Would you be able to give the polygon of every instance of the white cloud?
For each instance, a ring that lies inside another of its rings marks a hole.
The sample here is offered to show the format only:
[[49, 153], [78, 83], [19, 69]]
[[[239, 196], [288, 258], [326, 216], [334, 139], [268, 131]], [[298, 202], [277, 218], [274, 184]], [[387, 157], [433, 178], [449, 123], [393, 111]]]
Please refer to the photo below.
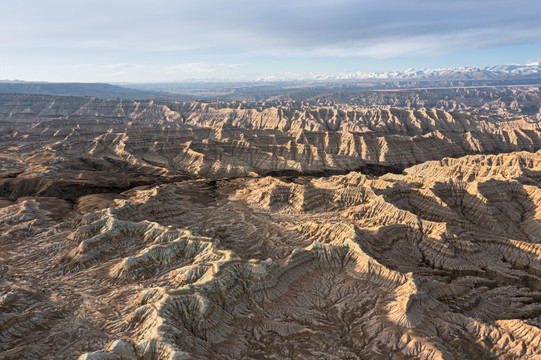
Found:
[[146, 68], [146, 66], [138, 64], [129, 64], [120, 63], [116, 64], [77, 64], [69, 66], [75, 69], [80, 69], [86, 71], [101, 73], [112, 76], [118, 76], [137, 72]]
[[[0, 10], [0, 59], [6, 64], [0, 68], [0, 78], [41, 78], [128, 81], [132, 79], [144, 79], [148, 81], [165, 81], [197, 77], [220, 78], [271, 72], [335, 71], [334, 64], [343, 64], [351, 69], [355, 60], [381, 69], [383, 62], [378, 59], [391, 59], [386, 63], [410, 62], [424, 59], [429, 64], [433, 58], [468, 56], [468, 52], [494, 48], [504, 57], [512, 57], [506, 46], [523, 44], [521, 57], [537, 57], [541, 42], [541, 1], [535, 0], [290, 0], [257, 1], [249, 0], [76, 0], [5, 0]], [[476, 62], [498, 63], [503, 60], [484, 57]], [[475, 57], [470, 54], [468, 62]]]
[[[5, 19], [0, 36], [0, 46], [14, 47], [86, 48], [134, 51], [178, 51], [200, 49], [225, 49], [238, 52], [301, 52], [374, 55], [378, 57], [405, 55], [413, 52], [406, 44], [414, 45], [413, 50], [421, 46], [423, 52], [439, 54], [473, 49], [541, 41], [541, 3], [537, 0], [459, 0], [447, 1], [425, 0], [347, 0], [335, 1], [277, 0], [270, 2], [255, 2], [251, 0], [188, 0], [178, 1], [156, 0], [152, 2], [140, 0], [93, 0], [68, 1], [64, 0], [19, 0], [6, 3]], [[187, 70], [207, 72], [215, 67], [195, 64], [187, 65]], [[428, 40], [425, 44], [415, 45], [417, 39]]]
[[240, 66], [240, 64], [226, 64], [222, 63], [214, 64], [203, 62], [193, 62], [189, 63], [182, 63], [165, 67], [160, 70], [167, 73], [189, 74], [192, 73], [211, 73], [216, 71], [225, 69], [229, 69]]

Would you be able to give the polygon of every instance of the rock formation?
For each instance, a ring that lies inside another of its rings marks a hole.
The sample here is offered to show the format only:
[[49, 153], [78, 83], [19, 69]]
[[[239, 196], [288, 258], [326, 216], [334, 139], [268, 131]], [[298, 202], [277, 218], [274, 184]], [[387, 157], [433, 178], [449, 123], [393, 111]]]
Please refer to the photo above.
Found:
[[[431, 109], [411, 110], [406, 109], [340, 106], [313, 106], [300, 103], [272, 104], [230, 103], [171, 103], [152, 101], [118, 100], [9, 94], [0, 96], [0, 121], [3, 131], [0, 139], [6, 145], [0, 152], [0, 159], [7, 175], [18, 178], [2, 182], [0, 189], [3, 193], [15, 191], [22, 179], [76, 179], [80, 182], [99, 177], [101, 186], [111, 171], [125, 173], [123, 179], [145, 181], [149, 178], [182, 176], [215, 178], [273, 174], [342, 173], [353, 170], [374, 170], [374, 164], [380, 172], [400, 171], [406, 167], [427, 161], [473, 154], [489, 154], [541, 150], [540, 119], [534, 116], [514, 116], [471, 114]], [[34, 183], [25, 186], [42, 188]], [[118, 176], [114, 176], [113, 183], [118, 184]]]
[[420, 89], [392, 89], [381, 91], [356, 91], [334, 92], [319, 94], [306, 98], [305, 101], [318, 104], [347, 104], [361, 106], [381, 105], [381, 106], [404, 107], [417, 109], [428, 108], [434, 108], [449, 111], [463, 111], [494, 114], [508, 114], [540, 115], [541, 89], [540, 85], [510, 87], [498, 86], [476, 87], [464, 86], [464, 82], [457, 82], [454, 88]]
[[73, 98], [2, 96], [0, 230], [0, 357], [4, 359], [351, 359], [535, 359], [541, 357], [541, 146], [539, 126], [533, 117], [514, 118], [425, 110], [358, 108], [349, 113], [339, 108], [318, 108], [302, 105], [214, 104], [165, 104]]

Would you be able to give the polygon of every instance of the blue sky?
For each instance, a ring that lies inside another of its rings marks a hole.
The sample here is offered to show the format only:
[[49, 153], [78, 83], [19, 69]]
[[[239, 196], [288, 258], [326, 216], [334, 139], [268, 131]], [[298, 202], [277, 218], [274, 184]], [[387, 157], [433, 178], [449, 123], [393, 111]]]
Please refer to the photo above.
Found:
[[311, 73], [334, 74], [359, 71], [366, 72], [397, 70], [409, 68], [431, 68], [525, 63], [541, 57], [541, 0], [279, 0], [267, 1], [241, 0], [147, 0], [92, 0], [0, 0], [0, 79], [12, 79], [46, 81], [123, 82], [159, 82], [192, 79], [250, 79], [265, 75], [300, 76]]

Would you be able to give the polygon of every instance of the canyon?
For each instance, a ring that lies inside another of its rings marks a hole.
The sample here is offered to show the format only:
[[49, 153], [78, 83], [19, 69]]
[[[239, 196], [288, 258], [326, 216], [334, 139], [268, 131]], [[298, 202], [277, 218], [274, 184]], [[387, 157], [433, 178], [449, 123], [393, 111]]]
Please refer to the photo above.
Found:
[[389, 100], [332, 101], [199, 101], [139, 100], [29, 94], [0, 94], [0, 359], [8, 359], [391, 359], [538, 359], [541, 355], [541, 118], [535, 96], [507, 88], [507, 98], [497, 97], [483, 108], [480, 92], [438, 104]]

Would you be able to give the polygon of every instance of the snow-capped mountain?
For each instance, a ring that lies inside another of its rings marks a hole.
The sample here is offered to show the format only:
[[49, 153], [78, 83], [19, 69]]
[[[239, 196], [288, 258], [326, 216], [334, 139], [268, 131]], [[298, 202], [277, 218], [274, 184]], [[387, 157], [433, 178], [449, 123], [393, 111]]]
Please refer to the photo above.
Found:
[[382, 72], [347, 72], [335, 74], [324, 74], [320, 73], [298, 74], [291, 73], [281, 74], [269, 74], [260, 76], [255, 80], [260, 81], [271, 81], [312, 80], [365, 80], [375, 79], [384, 80], [388, 79], [409, 80], [489, 80], [508, 79], [518, 77], [541, 75], [541, 59], [524, 64], [496, 65], [481, 67], [460, 67], [456, 68], [422, 69], [410, 69]]

